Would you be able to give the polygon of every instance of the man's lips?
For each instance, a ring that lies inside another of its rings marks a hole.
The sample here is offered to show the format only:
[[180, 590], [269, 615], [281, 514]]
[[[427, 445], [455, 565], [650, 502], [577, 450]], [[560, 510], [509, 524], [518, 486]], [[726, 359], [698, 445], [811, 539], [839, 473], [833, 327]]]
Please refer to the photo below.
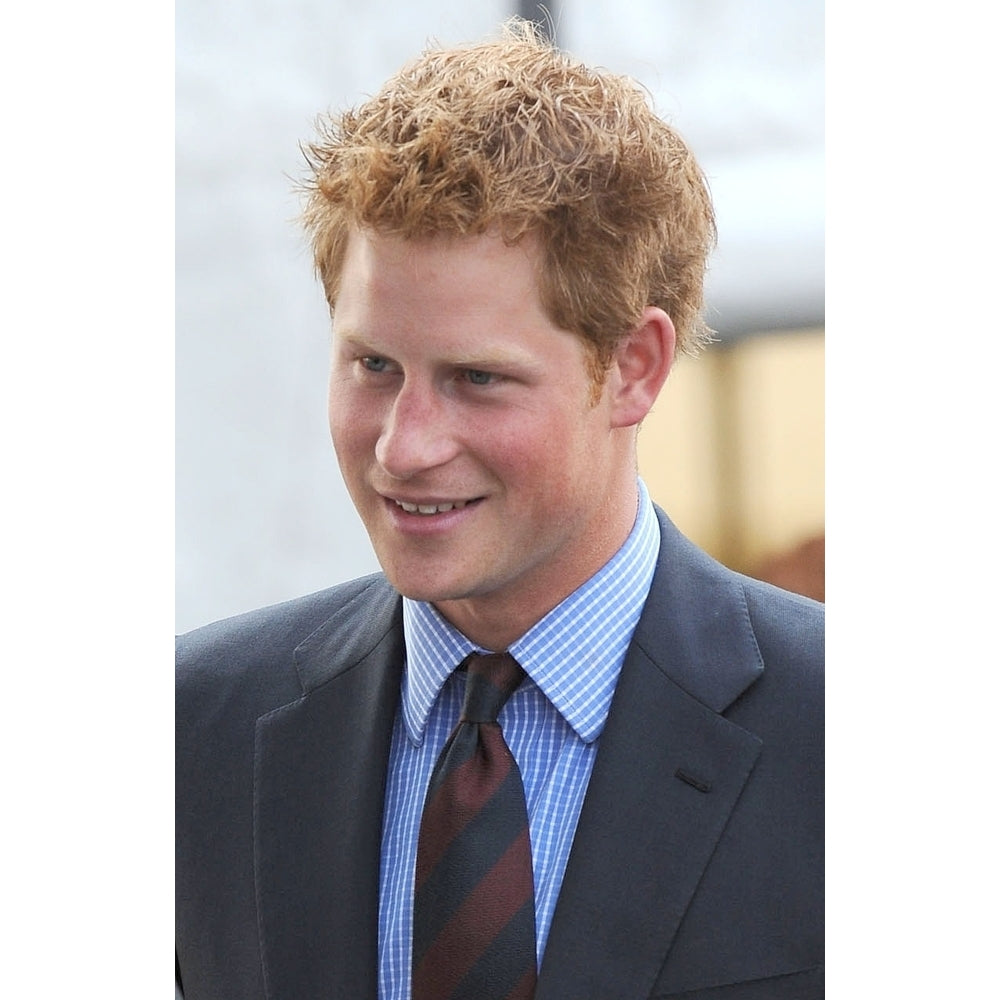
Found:
[[408, 514], [431, 516], [457, 510], [461, 510], [470, 505], [478, 502], [483, 498], [479, 497], [468, 500], [431, 500], [412, 501], [404, 500], [393, 497], [387, 497], [391, 502]]

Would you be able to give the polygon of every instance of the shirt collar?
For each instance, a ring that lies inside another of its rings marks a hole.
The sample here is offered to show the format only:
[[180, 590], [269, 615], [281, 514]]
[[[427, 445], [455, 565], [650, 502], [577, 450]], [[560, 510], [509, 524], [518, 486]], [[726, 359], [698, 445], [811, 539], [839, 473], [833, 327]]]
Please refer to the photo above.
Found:
[[[649, 589], [659, 549], [659, 527], [645, 485], [638, 480], [638, 513], [631, 533], [617, 553], [602, 568], [509, 647], [510, 652], [583, 741], [592, 743], [603, 730], [620, 670]], [[479, 648], [443, 618], [431, 604], [403, 598], [403, 620], [408, 662], [402, 685], [403, 722], [410, 742], [420, 746], [433, 704], [450, 674], [461, 661]]]

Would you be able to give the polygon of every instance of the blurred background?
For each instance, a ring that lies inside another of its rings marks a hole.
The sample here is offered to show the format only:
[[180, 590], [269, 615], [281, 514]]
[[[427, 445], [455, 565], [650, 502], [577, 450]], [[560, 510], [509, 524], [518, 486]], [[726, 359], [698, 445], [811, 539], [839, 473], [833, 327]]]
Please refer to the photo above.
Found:
[[640, 433], [640, 469], [654, 497], [690, 537], [729, 566], [819, 599], [824, 598], [824, 10], [820, 0], [552, 0], [543, 15], [535, 3], [370, 0], [364, 5], [325, 0], [176, 0], [176, 629], [181, 632], [224, 616], [306, 593], [378, 568], [363, 529], [340, 480], [324, 416], [329, 318], [296, 217], [300, 207], [292, 185], [303, 173], [299, 144], [312, 136], [316, 114], [358, 104], [431, 39], [445, 44], [483, 39], [512, 13], [542, 19], [560, 47], [587, 62], [630, 75], [648, 87], [658, 111], [684, 134], [707, 174], [716, 206], [720, 245], [710, 264], [707, 317], [719, 340], [697, 360], [681, 359]]

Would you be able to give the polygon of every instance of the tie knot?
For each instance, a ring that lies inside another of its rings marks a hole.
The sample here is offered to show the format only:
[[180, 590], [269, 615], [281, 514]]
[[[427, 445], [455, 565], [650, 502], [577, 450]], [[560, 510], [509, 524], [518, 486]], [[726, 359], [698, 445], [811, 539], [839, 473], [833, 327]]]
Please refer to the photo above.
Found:
[[524, 669], [507, 653], [472, 654], [464, 661], [467, 672], [466, 692], [462, 710], [461, 721], [478, 723], [495, 722], [503, 706], [524, 677]]

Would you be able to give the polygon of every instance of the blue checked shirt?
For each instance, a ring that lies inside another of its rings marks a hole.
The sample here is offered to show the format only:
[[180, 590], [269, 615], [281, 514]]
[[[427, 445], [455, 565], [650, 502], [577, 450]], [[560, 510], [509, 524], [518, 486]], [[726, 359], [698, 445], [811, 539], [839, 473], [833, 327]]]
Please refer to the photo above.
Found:
[[[499, 719], [506, 740], [523, 776], [528, 813], [534, 873], [538, 961], [540, 965], [580, 811], [620, 670], [649, 589], [659, 549], [659, 527], [644, 484], [640, 480], [638, 513], [632, 532], [616, 555], [598, 572], [508, 648], [529, 675], [502, 710]], [[397, 714], [390, 752], [382, 842], [379, 923], [379, 993], [381, 1000], [410, 1000], [413, 891], [418, 832], [425, 793], [435, 761], [459, 717], [466, 677], [454, 669], [476, 646], [441, 617], [431, 604], [404, 599], [404, 630], [408, 661], [403, 675], [401, 709]]]

